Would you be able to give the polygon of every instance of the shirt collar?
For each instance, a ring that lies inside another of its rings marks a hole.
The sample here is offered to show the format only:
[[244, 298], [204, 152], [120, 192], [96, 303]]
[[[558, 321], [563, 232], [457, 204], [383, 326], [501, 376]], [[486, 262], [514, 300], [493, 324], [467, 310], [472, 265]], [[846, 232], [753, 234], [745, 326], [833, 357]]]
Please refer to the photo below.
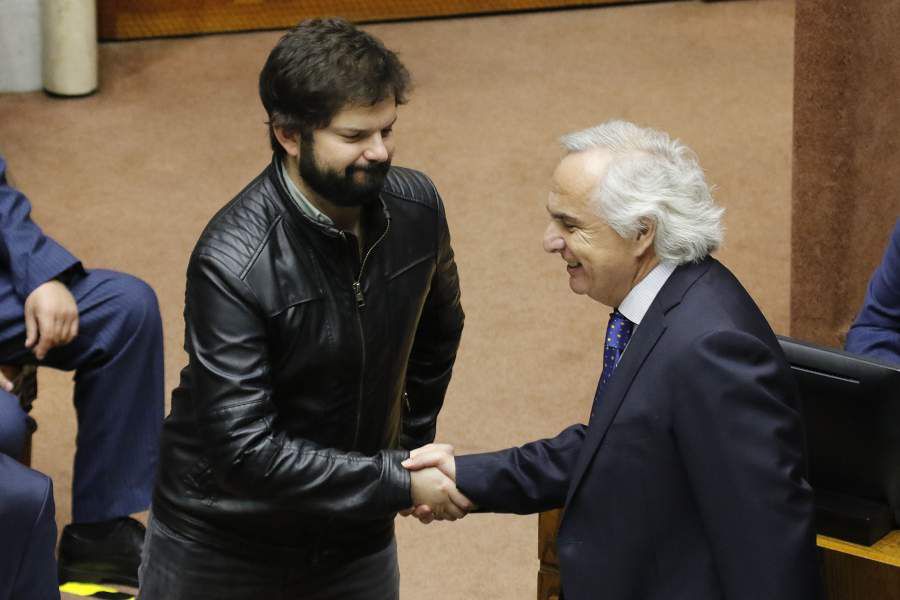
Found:
[[661, 262], [655, 267], [640, 281], [629, 292], [618, 307], [619, 312], [636, 325], [640, 323], [657, 295], [677, 266], [673, 264]]
[[294, 182], [287, 174], [282, 161], [277, 161], [280, 175], [285, 187], [293, 200], [302, 212], [308, 217], [314, 221], [333, 227], [335, 226], [334, 221], [310, 202]]

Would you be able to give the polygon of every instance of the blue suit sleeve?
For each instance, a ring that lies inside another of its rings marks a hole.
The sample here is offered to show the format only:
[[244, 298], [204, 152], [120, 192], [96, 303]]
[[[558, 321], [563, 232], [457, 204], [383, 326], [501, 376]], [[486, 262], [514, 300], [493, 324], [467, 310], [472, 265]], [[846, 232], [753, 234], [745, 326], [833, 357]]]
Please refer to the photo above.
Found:
[[31, 204], [25, 196], [7, 183], [5, 160], [0, 156], [0, 262], [10, 275], [15, 293], [24, 301], [39, 286], [71, 269], [82, 270], [80, 262], [62, 246], [44, 234], [40, 228], [31, 220]]
[[573, 469], [581, 449], [587, 428], [579, 423], [566, 429], [554, 438], [536, 441], [523, 446], [495, 452], [460, 456], [456, 458], [456, 483], [461, 492], [478, 505], [481, 511], [504, 513], [529, 514], [562, 507], [565, 501]]
[[868, 286], [864, 304], [847, 337], [846, 347], [848, 351], [869, 356], [895, 364], [900, 365], [900, 219], [896, 224], [882, 261], [873, 274]]
[[36, 600], [56, 600], [60, 598], [54, 552], [56, 541], [55, 509], [52, 485], [48, 479], [43, 499], [32, 528], [22, 555], [21, 566], [12, 591], [12, 598], [32, 598]]
[[769, 347], [756, 338], [740, 331], [716, 331], [700, 337], [673, 363], [671, 388], [677, 390], [673, 427], [677, 446], [707, 534], [726, 599], [740, 600], [791, 600], [816, 597], [809, 590], [810, 583], [818, 580], [812, 519], [812, 491], [804, 479], [800, 417], [792, 396], [794, 388], [785, 365]]

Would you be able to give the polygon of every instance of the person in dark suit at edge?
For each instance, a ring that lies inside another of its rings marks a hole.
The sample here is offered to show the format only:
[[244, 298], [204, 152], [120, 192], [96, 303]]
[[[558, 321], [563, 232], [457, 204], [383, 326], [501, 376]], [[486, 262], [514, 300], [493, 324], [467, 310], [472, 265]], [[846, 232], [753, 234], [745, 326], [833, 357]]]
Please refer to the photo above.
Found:
[[[137, 573], [145, 527], [131, 516], [149, 509], [163, 416], [163, 352], [162, 325], [155, 293], [146, 283], [130, 275], [102, 269], [85, 269], [79, 260], [41, 230], [31, 217], [31, 204], [24, 194], [7, 183], [5, 159], [0, 155], [0, 365], [15, 366], [34, 364], [75, 372], [74, 406], [79, 419], [72, 487], [72, 523], [64, 527], [59, 545], [59, 581], [109, 581], [137, 585]], [[24, 448], [27, 416], [11, 392], [13, 383], [0, 373], [0, 442], [10, 457], [19, 458]]]
[[[0, 155], [0, 365], [14, 368], [30, 363], [75, 372], [74, 402], [79, 422], [72, 500], [73, 523], [62, 529], [58, 575], [61, 581], [111, 581], [136, 585], [144, 526], [129, 515], [145, 511], [149, 506], [163, 411], [162, 325], [155, 293], [146, 283], [130, 275], [102, 269], [85, 270], [80, 261], [44, 232], [31, 218], [31, 204], [24, 194], [7, 183], [5, 159]], [[16, 463], [24, 451], [27, 419], [6, 373], [0, 371], [0, 537], [0, 599], [58, 597], [56, 563], [52, 552], [56, 542], [52, 485], [48, 477]]]
[[849, 330], [845, 346], [848, 351], [873, 357], [895, 365], [900, 365], [900, 219], [895, 226], [882, 260], [870, 279], [862, 309]]
[[23, 465], [16, 460], [21, 450], [18, 439], [3, 436], [6, 430], [0, 430], [0, 509], [0, 531], [3, 541], [0, 545], [0, 600], [14, 600], [20, 598], [39, 600], [51, 600], [60, 598], [57, 583], [57, 566], [54, 554], [56, 539], [55, 508], [52, 483], [49, 477]]
[[[805, 600], [819, 597], [811, 488], [805, 480], [798, 396], [786, 359], [760, 310], [732, 273], [710, 255], [722, 240], [721, 210], [714, 202], [693, 151], [664, 133], [618, 120], [562, 137], [566, 154], [555, 171], [547, 208], [551, 221], [542, 239], [545, 250], [564, 258], [571, 290], [613, 308], [604, 340], [604, 364], [588, 424], [573, 425], [555, 437], [496, 452], [454, 457], [450, 445], [432, 444], [414, 451], [404, 465], [411, 470], [436, 466], [456, 481], [457, 488], [484, 511], [525, 514], [565, 507], [557, 541], [563, 594], [567, 600]], [[414, 513], [426, 523], [436, 516], [426, 505]]]

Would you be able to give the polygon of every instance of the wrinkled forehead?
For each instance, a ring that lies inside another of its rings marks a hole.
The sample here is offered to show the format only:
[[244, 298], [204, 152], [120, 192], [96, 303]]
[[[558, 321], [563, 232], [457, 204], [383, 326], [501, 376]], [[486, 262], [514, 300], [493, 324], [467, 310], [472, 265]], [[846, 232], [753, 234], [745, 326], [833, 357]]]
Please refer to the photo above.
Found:
[[572, 205], [578, 207], [583, 206], [592, 195], [595, 189], [605, 174], [612, 159], [612, 155], [607, 150], [598, 149], [567, 154], [561, 159], [554, 172], [551, 182], [549, 205]]

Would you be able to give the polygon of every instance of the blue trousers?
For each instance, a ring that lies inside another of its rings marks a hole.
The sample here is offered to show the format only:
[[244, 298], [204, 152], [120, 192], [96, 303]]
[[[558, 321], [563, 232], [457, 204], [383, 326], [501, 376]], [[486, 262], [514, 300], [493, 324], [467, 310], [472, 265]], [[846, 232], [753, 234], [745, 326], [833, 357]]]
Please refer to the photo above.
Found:
[[[74, 402], [78, 422], [72, 496], [73, 522], [82, 523], [101, 521], [145, 510], [149, 507], [158, 457], [158, 444], [164, 409], [162, 329], [158, 303], [154, 292], [146, 283], [130, 275], [104, 270], [91, 270], [71, 284], [70, 288], [79, 309], [79, 334], [70, 344], [50, 350], [43, 361], [39, 362], [25, 346], [24, 308], [5, 306], [0, 311], [0, 364], [36, 364], [74, 372]], [[20, 454], [25, 435], [25, 416], [15, 399], [4, 392], [0, 397], [0, 451], [16, 456]], [[57, 400], [39, 395], [38, 402], [49, 402]]]

